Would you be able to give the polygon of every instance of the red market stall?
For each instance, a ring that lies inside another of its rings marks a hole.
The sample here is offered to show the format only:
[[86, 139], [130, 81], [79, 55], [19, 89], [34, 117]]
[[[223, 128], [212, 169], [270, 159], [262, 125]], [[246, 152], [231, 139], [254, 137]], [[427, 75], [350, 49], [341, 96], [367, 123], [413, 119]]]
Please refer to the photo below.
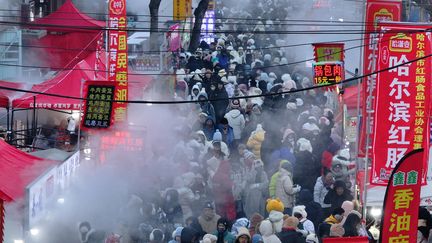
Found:
[[84, 14], [73, 4], [72, 0], [67, 0], [57, 11], [43, 18], [37, 19], [31, 23], [31, 29], [46, 30], [46, 35], [41, 38], [34, 38], [27, 40], [29, 45], [41, 46], [46, 48], [33, 48], [23, 60], [30, 58], [36, 58], [41, 65], [53, 68], [73, 67], [77, 63], [93, 52], [97, 47], [97, 42], [102, 36], [102, 29], [105, 28], [105, 22], [95, 20]]
[[4, 141], [0, 139], [0, 199], [1, 199], [7, 202], [23, 199], [26, 187], [49, 168], [55, 166], [57, 162], [36, 157], [23, 152], [8, 144]]

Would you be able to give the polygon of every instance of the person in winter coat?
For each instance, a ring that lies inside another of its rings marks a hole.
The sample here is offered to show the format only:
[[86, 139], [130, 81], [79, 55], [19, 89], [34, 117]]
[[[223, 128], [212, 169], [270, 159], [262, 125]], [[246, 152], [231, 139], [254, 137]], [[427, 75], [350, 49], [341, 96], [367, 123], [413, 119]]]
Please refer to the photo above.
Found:
[[225, 89], [224, 86], [223, 82], [220, 81], [216, 83], [217, 84], [211, 84], [211, 89], [213, 85], [215, 85], [215, 90], [209, 94], [209, 99], [212, 100], [211, 103], [213, 106], [215, 111], [216, 119], [216, 123], [220, 123], [221, 120], [224, 116], [227, 108], [229, 104], [228, 94]]
[[[335, 235], [336, 234], [342, 237], [344, 233], [343, 229], [339, 232], [335, 229], [339, 229], [342, 227], [341, 223], [343, 219], [344, 210], [343, 209], [339, 207], [340, 208], [335, 208], [330, 216], [324, 220], [324, 222], [319, 225], [318, 230], [318, 237], [321, 241], [321, 239], [330, 237]], [[339, 226], [341, 227], [336, 228], [334, 227], [332, 233], [331, 230], [333, 225]]]
[[325, 197], [331, 188], [334, 182], [333, 174], [330, 170], [324, 169], [324, 171], [323, 175], [318, 178], [317, 179], [314, 188], [314, 200], [315, 202], [320, 204], [322, 209], [322, 213], [324, 218], [328, 217], [331, 213], [331, 204], [328, 204], [324, 203], [324, 201]]
[[278, 235], [280, 239], [283, 243], [305, 243], [305, 239], [300, 232], [296, 231], [298, 230], [299, 221], [296, 217], [290, 216], [286, 218], [284, 222], [284, 226], [282, 232]]
[[428, 210], [424, 207], [419, 207], [418, 220], [418, 226], [417, 243], [427, 243], [432, 242], [432, 233], [431, 235], [432, 227], [432, 219], [431, 215]]
[[207, 141], [211, 141], [216, 130], [215, 124], [213, 119], [209, 117], [210, 118], [207, 118], [205, 122], [202, 130], [204, 133], [206, 137]]
[[234, 133], [233, 129], [229, 124], [227, 119], [226, 118], [222, 118], [218, 127], [218, 128], [222, 135], [222, 141], [223, 141], [227, 144], [230, 149], [234, 149], [235, 148], [234, 139]]
[[333, 142], [333, 143], [330, 144], [327, 149], [323, 152], [322, 157], [321, 163], [322, 167], [331, 171], [333, 158], [336, 154], [338, 150], [339, 152], [340, 147], [338, 144]]
[[216, 212], [223, 217], [225, 217], [231, 220], [235, 219], [236, 217], [235, 203], [232, 191], [233, 183], [230, 177], [231, 170], [229, 162], [225, 159], [220, 147], [220, 142], [213, 143], [215, 153], [214, 160], [217, 160], [218, 164], [217, 168], [215, 171], [214, 175], [210, 175], [210, 181], [212, 189], [216, 207]]
[[355, 174], [355, 163], [350, 162], [350, 155], [348, 149], [342, 149], [333, 157], [331, 170], [335, 179], [335, 180], [339, 180], [344, 181], [347, 185], [349, 188], [351, 183], [350, 183], [349, 179], [350, 175]]
[[293, 179], [295, 183], [299, 185], [303, 188], [313, 191], [316, 179], [320, 176], [321, 168], [320, 164], [316, 159], [312, 152], [312, 147], [310, 141], [301, 137], [297, 142], [298, 152], [295, 154], [296, 158], [296, 162], [294, 168], [294, 177]]
[[192, 88], [191, 93], [188, 98], [188, 100], [192, 101], [196, 101], [198, 100], [198, 96], [200, 92], [200, 90], [199, 85], [195, 84]]
[[81, 222], [78, 227], [78, 229], [80, 236], [80, 242], [83, 243], [103, 243], [105, 239], [106, 235], [106, 233], [102, 231], [92, 229], [92, 228], [89, 222], [85, 221], [86, 222]]
[[244, 205], [244, 211], [247, 217], [251, 217], [254, 213], [265, 214], [265, 200], [267, 197], [267, 190], [269, 182], [267, 175], [264, 170], [264, 166], [261, 160], [256, 160], [253, 165], [247, 176]]
[[203, 90], [199, 93], [198, 98], [199, 104], [202, 112], [206, 113], [210, 119], [212, 119], [215, 124], [216, 121], [216, 115], [215, 110], [212, 104], [208, 101], [208, 97], [207, 93]]
[[308, 219], [307, 217], [308, 215], [305, 209], [306, 207], [303, 205], [298, 205], [293, 208], [293, 216], [297, 218], [299, 221], [298, 227], [298, 231], [306, 238], [307, 236], [311, 234], [315, 234], [315, 228], [313, 222]]
[[294, 148], [293, 144], [295, 140], [295, 133], [290, 129], [286, 129], [285, 133], [284, 134], [280, 148], [273, 151], [270, 157], [270, 160], [267, 166], [268, 170], [272, 174], [276, 172], [278, 168], [278, 163], [282, 160], [287, 160], [293, 163], [294, 164], [296, 164], [296, 158], [294, 155]]
[[202, 243], [216, 243], [217, 241], [217, 237], [215, 235], [211, 234], [206, 234], [203, 238]]
[[265, 138], [265, 132], [263, 129], [261, 124], [258, 124], [255, 131], [251, 134], [247, 142], [247, 147], [249, 147], [256, 157], [256, 158], [261, 160], [261, 146]]
[[228, 219], [224, 218], [220, 218], [217, 223], [217, 229], [214, 235], [217, 236], [217, 243], [234, 243], [235, 241], [235, 236], [230, 233], [229, 231], [229, 227], [230, 227]]
[[[275, 198], [276, 196], [276, 188], [278, 180], [280, 173], [280, 171], [279, 171], [282, 166], [283, 163], [290, 163], [290, 161], [286, 160], [282, 160], [279, 162], [279, 166], [276, 172], [271, 176], [271, 178], [269, 186], [269, 194], [270, 198]], [[292, 167], [292, 164], [291, 165]]]
[[332, 211], [337, 208], [341, 207], [344, 201], [351, 201], [353, 200], [353, 196], [352, 196], [350, 191], [346, 188], [346, 186], [345, 182], [341, 181], [336, 181], [333, 188], [328, 192], [324, 199], [324, 203], [327, 204], [331, 204], [331, 209]]
[[276, 197], [280, 199], [284, 205], [285, 206], [284, 213], [287, 214], [291, 215], [292, 209], [294, 205], [294, 200], [295, 194], [299, 192], [301, 189], [301, 187], [297, 185], [295, 186], [293, 185], [292, 174], [292, 168], [293, 170], [291, 163], [287, 162], [282, 164], [280, 169], [279, 172], [279, 176], [277, 180], [276, 187]]
[[[243, 114], [242, 115], [239, 109], [240, 107], [238, 100], [233, 100], [232, 103], [231, 107], [234, 109], [231, 110], [227, 113], [226, 113], [224, 117], [228, 120], [228, 124], [233, 128], [234, 135], [234, 139], [238, 142], [241, 140], [242, 136], [242, 131], [245, 127], [245, 120]], [[234, 101], [238, 102], [234, 104]], [[234, 108], [233, 107], [237, 107], [238, 108]]]
[[180, 243], [181, 241], [181, 233], [184, 227], [177, 227], [175, 231], [173, 232], [172, 237], [173, 239], [167, 243]]
[[213, 233], [217, 227], [217, 223], [218, 221], [221, 217], [215, 212], [213, 204], [210, 202], [206, 202], [201, 214], [198, 218], [198, 220], [204, 232], [209, 233]]
[[239, 228], [235, 243], [252, 243], [251, 238], [251, 237], [247, 228], [242, 227], [240, 228]]
[[317, 229], [320, 222], [321, 223], [323, 219], [323, 218], [320, 204], [313, 201], [313, 197], [312, 192], [307, 189], [302, 189], [299, 193], [297, 204], [299, 205], [303, 205], [305, 206], [305, 210], [307, 214], [307, 218], [313, 223], [315, 229]]
[[162, 208], [164, 211], [166, 215], [167, 221], [174, 224], [177, 223], [181, 224], [183, 221], [183, 214], [181, 206], [179, 202], [179, 195], [177, 190], [173, 189], [168, 189], [165, 193], [164, 202], [163, 200]]
[[181, 243], [198, 243], [197, 234], [197, 233], [194, 229], [189, 227], [184, 227], [181, 233], [180, 242]]
[[261, 214], [257, 213], [254, 213], [250, 218], [250, 222], [249, 229], [250, 235], [253, 236], [256, 234], [258, 234], [259, 229], [258, 229], [260, 224], [264, 219], [264, 218]]
[[353, 213], [352, 213], [348, 215], [343, 225], [344, 231], [344, 237], [355, 237], [359, 236], [359, 231], [361, 227], [361, 219], [357, 214]]
[[263, 240], [264, 243], [282, 243], [280, 239], [276, 236], [275, 231], [273, 228], [272, 223], [270, 220], [263, 220], [260, 225], [259, 230], [262, 236]]

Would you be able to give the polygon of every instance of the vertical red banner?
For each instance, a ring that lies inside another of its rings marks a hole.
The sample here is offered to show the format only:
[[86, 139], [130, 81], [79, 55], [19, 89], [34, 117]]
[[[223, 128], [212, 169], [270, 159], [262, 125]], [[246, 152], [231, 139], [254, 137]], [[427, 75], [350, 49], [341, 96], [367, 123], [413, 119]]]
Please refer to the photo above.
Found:
[[420, 202], [421, 183], [422, 163], [421, 162], [425, 157], [423, 148], [422, 149], [409, 152], [398, 164], [393, 171], [388, 184], [383, 207], [383, 212], [380, 237], [380, 242], [386, 243], [397, 242], [405, 243], [417, 242], [418, 213]]
[[[378, 59], [378, 43], [377, 45], [378, 33], [372, 33], [378, 30], [378, 21], [401, 21], [402, 2], [400, 1], [367, 0], [366, 9], [365, 28], [363, 52], [363, 75], [367, 75], [376, 71], [376, 63]], [[371, 142], [373, 124], [376, 90], [376, 75], [372, 75], [363, 80], [362, 107], [362, 116], [359, 149], [359, 156], [364, 157], [366, 154], [366, 143], [367, 137]], [[369, 115], [370, 131], [366, 131], [367, 127], [366, 123], [368, 122], [368, 113]], [[371, 148], [369, 148], [369, 159], [371, 156]]]
[[[128, 57], [127, 34], [126, 30], [127, 26], [126, 5], [126, 0], [109, 0], [109, 18], [108, 22], [109, 32], [109, 38], [108, 77], [108, 81], [116, 81], [116, 90], [115, 101], [126, 101], [128, 98]], [[114, 105], [114, 121], [125, 121], [127, 115], [126, 111], [127, 107], [127, 103], [123, 102], [116, 102]]]
[[[390, 174], [400, 160], [408, 153], [413, 150], [423, 148], [429, 148], [429, 117], [431, 97], [431, 67], [432, 63], [430, 58], [426, 58], [378, 74], [376, 90], [376, 111], [374, 115], [375, 121], [381, 121], [375, 124], [373, 132], [373, 154], [371, 183], [377, 185], [387, 185]], [[378, 69], [381, 70], [403, 64], [415, 59], [420, 58], [431, 52], [431, 33], [425, 32], [423, 28], [416, 27], [390, 26], [383, 28], [383, 32], [380, 36]], [[425, 170], [420, 176], [422, 184], [426, 181], [427, 156], [423, 161]], [[429, 153], [425, 152], [425, 157]]]

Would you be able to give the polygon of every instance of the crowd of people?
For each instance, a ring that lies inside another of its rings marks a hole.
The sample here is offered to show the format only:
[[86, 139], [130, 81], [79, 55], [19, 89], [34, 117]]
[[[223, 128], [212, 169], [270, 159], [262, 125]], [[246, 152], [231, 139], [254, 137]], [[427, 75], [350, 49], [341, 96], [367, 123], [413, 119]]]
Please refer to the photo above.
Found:
[[[353, 183], [355, 167], [350, 151], [343, 142], [341, 124], [335, 91], [320, 89], [303, 89], [313, 86], [310, 77], [292, 74], [297, 71], [288, 65], [288, 58], [282, 48], [277, 48], [276, 38], [261, 34], [247, 34], [254, 30], [276, 30], [281, 27], [276, 19], [286, 19], [287, 11], [278, 0], [257, 1], [252, 0], [250, 5], [255, 8], [242, 9], [226, 6], [225, 2], [218, 1], [216, 14], [218, 30], [226, 30], [228, 34], [219, 34], [211, 44], [203, 41], [194, 53], [181, 52], [176, 73], [176, 99], [197, 101], [190, 105], [182, 105], [184, 117], [188, 125], [174, 131], [182, 137], [174, 149], [175, 171], [177, 176], [158, 178], [155, 191], [132, 194], [128, 203], [121, 211], [123, 216], [118, 233], [109, 236], [107, 242], [191, 243], [195, 242], [214, 243], [260, 243], [320, 242], [327, 237], [368, 237], [370, 242], [377, 242], [369, 230], [376, 223], [373, 217], [361, 215]], [[80, 223], [81, 242], [98, 242], [105, 236], [93, 230], [88, 222]], [[424, 227], [431, 228], [429, 217]], [[259, 20], [246, 21], [253, 16]], [[426, 239], [430, 231], [424, 230]]]

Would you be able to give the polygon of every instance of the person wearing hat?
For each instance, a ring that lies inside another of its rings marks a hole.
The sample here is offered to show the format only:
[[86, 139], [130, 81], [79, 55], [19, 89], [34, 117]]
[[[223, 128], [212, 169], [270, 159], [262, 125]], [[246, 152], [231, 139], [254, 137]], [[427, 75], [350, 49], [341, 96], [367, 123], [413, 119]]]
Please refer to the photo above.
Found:
[[[318, 237], [321, 241], [323, 238], [327, 238], [331, 236], [331, 227], [334, 225], [340, 225], [343, 220], [343, 218], [344, 210], [340, 207], [338, 207], [333, 209], [332, 213], [329, 217], [324, 220], [324, 222], [319, 225], [318, 230]], [[334, 231], [333, 234], [339, 231], [341, 227], [337, 228], [333, 227]], [[343, 234], [340, 236], [343, 236], [344, 232], [340, 232], [339, 233]], [[342, 230], [343, 231], [343, 227]]]
[[299, 223], [299, 219], [293, 216], [288, 216], [284, 221], [282, 232], [278, 235], [282, 242], [285, 243], [304, 243], [306, 242], [304, 237], [303, 237], [301, 233], [297, 232]]
[[[213, 143], [213, 151], [214, 155], [211, 159], [207, 161], [208, 169], [209, 176], [208, 183], [211, 187], [214, 198], [216, 212], [223, 217], [233, 220], [236, 218], [236, 211], [234, 198], [232, 190], [233, 186], [233, 182], [230, 176], [231, 169], [231, 165], [228, 161], [226, 156], [222, 149], [221, 145], [223, 142], [214, 138]], [[220, 137], [223, 135], [219, 135]]]
[[281, 200], [285, 207], [284, 212], [286, 214], [291, 214], [294, 204], [294, 200], [295, 194], [301, 190], [301, 186], [293, 184], [292, 173], [293, 168], [291, 162], [287, 162], [282, 164], [279, 170], [279, 175], [277, 179], [276, 186], [275, 196]]
[[256, 158], [261, 160], [261, 148], [263, 141], [264, 143], [265, 136], [265, 132], [261, 124], [257, 124], [256, 130], [252, 132], [247, 142], [247, 147], [250, 148], [256, 157]]
[[243, 227], [240, 227], [238, 230], [238, 234], [237, 234], [235, 243], [251, 243], [251, 237], [247, 228]]
[[218, 221], [221, 217], [215, 212], [214, 207], [212, 202], [206, 202], [200, 216], [199, 215], [198, 220], [204, 232], [209, 233], [213, 233], [215, 228], [217, 227], [217, 223]]
[[212, 119], [214, 123], [216, 121], [216, 117], [215, 110], [213, 106], [208, 100], [208, 96], [205, 90], [204, 89], [199, 93], [198, 97], [198, 101], [201, 109], [201, 112], [206, 113], [208, 116], [208, 118]]
[[353, 200], [353, 196], [351, 195], [351, 191], [346, 187], [346, 183], [344, 181], [337, 180], [334, 184], [333, 189], [329, 190], [327, 194], [324, 199], [324, 203], [327, 204], [331, 204], [331, 208], [333, 209], [341, 207], [344, 201], [351, 201]]
[[227, 119], [229, 126], [233, 128], [233, 132], [234, 136], [235, 144], [239, 143], [242, 137], [242, 132], [245, 127], [245, 119], [243, 115], [240, 110], [240, 101], [237, 99], [235, 99], [230, 101], [230, 106], [231, 110], [223, 116]]
[[236, 239], [235, 236], [230, 233], [229, 230], [230, 227], [229, 220], [225, 218], [220, 218], [217, 223], [216, 233], [215, 231], [213, 235], [217, 236], [217, 243], [234, 243]]
[[172, 240], [167, 243], [180, 243], [181, 241], [181, 233], [184, 227], [177, 227], [175, 231], [173, 232], [172, 236]]
[[235, 148], [234, 141], [234, 132], [232, 127], [230, 126], [228, 121], [227, 118], [223, 117], [222, 119], [221, 117], [220, 125], [219, 123], [218, 128], [222, 135], [222, 141], [223, 141], [228, 145], [229, 149], [233, 149]]
[[211, 87], [213, 90], [212, 86], [215, 85], [214, 90], [210, 93], [209, 98], [210, 99], [215, 111], [216, 119], [216, 123], [220, 123], [221, 120], [224, 116], [227, 108], [229, 104], [228, 94], [224, 86], [223, 82], [220, 80], [213, 84], [212, 82]]
[[298, 205], [293, 208], [293, 216], [297, 218], [299, 220], [298, 231], [303, 234], [304, 237], [306, 237], [310, 234], [314, 234], [315, 232], [315, 228], [313, 222], [308, 219], [307, 217], [308, 215], [306, 211], [306, 206], [302, 205]]
[[304, 188], [313, 192], [316, 180], [321, 174], [321, 165], [318, 161], [313, 153], [312, 145], [310, 141], [304, 138], [300, 138], [297, 142], [297, 149], [295, 153], [296, 161], [293, 178], [294, 182]]

